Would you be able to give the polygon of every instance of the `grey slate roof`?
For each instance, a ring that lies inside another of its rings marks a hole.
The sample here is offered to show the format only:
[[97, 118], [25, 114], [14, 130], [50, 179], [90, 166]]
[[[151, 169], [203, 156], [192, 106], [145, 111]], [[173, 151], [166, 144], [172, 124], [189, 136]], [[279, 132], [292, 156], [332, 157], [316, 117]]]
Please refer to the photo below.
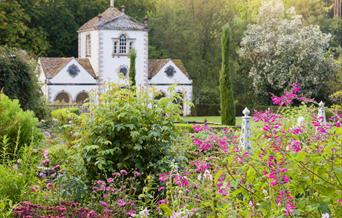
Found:
[[172, 61], [190, 80], [190, 77], [183, 63], [180, 59], [149, 59], [148, 68], [148, 79], [150, 79], [154, 77], [169, 61]]
[[[39, 60], [44, 73], [46, 77], [46, 78], [50, 79], [57, 75], [73, 58], [71, 57], [62, 58], [48, 57], [40, 57]], [[90, 74], [93, 78], [97, 78], [97, 77], [93, 69], [89, 60], [90, 59], [84, 58], [76, 58], [76, 61]]]
[[142, 30], [140, 31], [147, 30], [147, 29], [145, 25], [128, 16], [114, 7], [110, 7], [103, 12], [97, 16], [93, 18], [80, 27], [79, 32], [81, 32], [93, 30], [104, 30], [102, 29], [109, 30]]

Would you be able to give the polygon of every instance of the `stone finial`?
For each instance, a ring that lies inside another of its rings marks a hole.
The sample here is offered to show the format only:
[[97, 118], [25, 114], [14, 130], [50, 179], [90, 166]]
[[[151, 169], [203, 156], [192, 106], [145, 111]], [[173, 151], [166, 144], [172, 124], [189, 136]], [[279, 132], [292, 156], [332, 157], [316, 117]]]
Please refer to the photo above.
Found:
[[121, 7], [121, 12], [124, 13], [125, 13], [125, 6], [123, 4]]
[[250, 114], [250, 110], [246, 107], [242, 112], [245, 116], [249, 116]]
[[319, 105], [318, 103], [319, 107], [324, 107], [325, 104], [321, 101], [320, 101]]
[[110, 0], [110, 7], [114, 7], [114, 4], [115, 0]]

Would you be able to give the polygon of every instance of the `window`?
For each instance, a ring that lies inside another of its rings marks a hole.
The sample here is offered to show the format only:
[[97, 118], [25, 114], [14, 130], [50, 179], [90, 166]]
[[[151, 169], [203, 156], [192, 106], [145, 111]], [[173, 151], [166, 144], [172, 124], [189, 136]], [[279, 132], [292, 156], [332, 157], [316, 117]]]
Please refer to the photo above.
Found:
[[61, 92], [56, 96], [54, 101], [57, 102], [65, 103], [69, 103], [70, 101], [70, 99], [69, 94], [64, 91]]
[[69, 66], [67, 70], [69, 74], [71, 77], [75, 77], [79, 74], [80, 70], [75, 64], [73, 64]]
[[122, 66], [121, 68], [120, 66], [120, 73], [121, 73], [126, 77], [128, 73], [128, 70], [126, 66]]
[[118, 53], [118, 47], [117, 49], [118, 42], [116, 41], [114, 41], [114, 44], [113, 53], [116, 54]]
[[82, 104], [86, 102], [89, 97], [88, 93], [84, 91], [82, 91], [82, 92], [78, 94], [76, 98], [76, 102], [79, 104]]
[[86, 36], [86, 57], [91, 57], [91, 35], [89, 34], [87, 35]]
[[126, 37], [123, 33], [120, 37], [120, 42], [119, 53], [122, 54], [126, 54], [126, 40], [127, 42]]
[[173, 76], [176, 72], [173, 66], [171, 66], [167, 67], [167, 69], [165, 71], [166, 75], [169, 77], [173, 77]]

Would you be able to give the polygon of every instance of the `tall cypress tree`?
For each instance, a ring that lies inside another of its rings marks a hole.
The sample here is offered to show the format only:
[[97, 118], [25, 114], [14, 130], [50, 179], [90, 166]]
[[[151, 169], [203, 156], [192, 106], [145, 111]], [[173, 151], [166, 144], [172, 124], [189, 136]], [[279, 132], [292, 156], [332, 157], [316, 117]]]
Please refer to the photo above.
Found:
[[135, 64], [136, 66], [136, 53], [134, 49], [131, 49], [130, 54], [130, 63], [129, 78], [133, 87], [134, 86], [136, 85], [135, 77], [136, 73]]
[[231, 75], [233, 72], [233, 64], [232, 60], [233, 50], [231, 35], [231, 28], [227, 25], [223, 27], [223, 32], [221, 41], [222, 57], [222, 67], [220, 73], [220, 98], [221, 102], [220, 107], [221, 105], [221, 118], [222, 124], [227, 125], [235, 125], [236, 120], [235, 119], [235, 105], [234, 101], [232, 85], [231, 80]]

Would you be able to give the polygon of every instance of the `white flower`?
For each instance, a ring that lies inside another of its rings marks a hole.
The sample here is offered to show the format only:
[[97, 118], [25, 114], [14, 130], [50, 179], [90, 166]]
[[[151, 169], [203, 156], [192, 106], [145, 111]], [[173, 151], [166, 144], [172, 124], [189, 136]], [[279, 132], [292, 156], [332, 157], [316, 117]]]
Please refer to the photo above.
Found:
[[322, 213], [322, 218], [329, 218], [330, 217], [329, 213], [324, 213], [323, 215]]
[[204, 175], [204, 179], [206, 179], [210, 181], [214, 180], [213, 179], [213, 177], [210, 173], [210, 171], [206, 170], [205, 171], [203, 177]]
[[145, 208], [145, 209], [139, 212], [139, 217], [144, 218], [148, 218], [149, 214], [149, 212], [147, 208]]

